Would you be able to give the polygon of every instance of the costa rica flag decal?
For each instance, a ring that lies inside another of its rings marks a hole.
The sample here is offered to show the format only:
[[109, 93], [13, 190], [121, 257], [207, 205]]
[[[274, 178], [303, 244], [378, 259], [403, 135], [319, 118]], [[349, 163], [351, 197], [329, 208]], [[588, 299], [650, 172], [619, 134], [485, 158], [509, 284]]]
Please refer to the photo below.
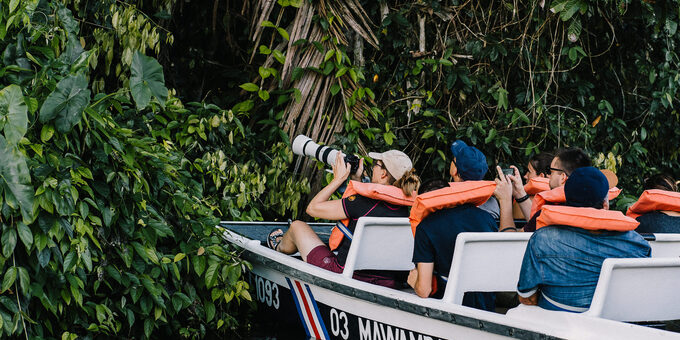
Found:
[[316, 339], [325, 340], [330, 339], [322, 318], [319, 309], [310, 289], [308, 284], [302, 284], [296, 280], [291, 280], [286, 277], [286, 280], [290, 288], [300, 319], [308, 337], [312, 337]]

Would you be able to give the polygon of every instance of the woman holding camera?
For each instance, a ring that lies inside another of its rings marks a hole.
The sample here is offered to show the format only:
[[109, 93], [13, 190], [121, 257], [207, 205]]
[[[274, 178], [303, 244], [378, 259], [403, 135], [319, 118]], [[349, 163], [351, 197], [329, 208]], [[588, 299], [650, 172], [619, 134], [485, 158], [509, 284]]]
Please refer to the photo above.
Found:
[[[313, 217], [330, 220], [348, 220], [346, 228], [349, 233], [354, 231], [358, 218], [365, 216], [384, 217], [408, 217], [409, 211], [407, 206], [402, 206], [355, 194], [336, 200], [329, 200], [330, 196], [350, 177], [351, 167], [345, 162], [342, 154], [338, 153], [333, 166], [334, 179], [312, 199], [305, 212]], [[285, 254], [299, 252], [303, 260], [314, 265], [336, 273], [342, 273], [351, 242], [347, 237], [340, 239], [337, 256], [321, 240], [308, 224], [302, 221], [294, 221], [285, 233], [280, 229], [273, 230], [268, 239], [268, 247]], [[404, 196], [411, 197], [420, 185], [420, 180], [414, 172], [410, 158], [399, 150], [390, 150], [383, 153], [368, 153], [374, 161], [371, 173], [371, 183], [399, 187]], [[399, 277], [402, 273], [379, 271], [357, 271], [353, 274], [355, 279], [392, 288], [400, 288]], [[363, 159], [362, 159], [353, 178], [359, 178], [363, 172]]]

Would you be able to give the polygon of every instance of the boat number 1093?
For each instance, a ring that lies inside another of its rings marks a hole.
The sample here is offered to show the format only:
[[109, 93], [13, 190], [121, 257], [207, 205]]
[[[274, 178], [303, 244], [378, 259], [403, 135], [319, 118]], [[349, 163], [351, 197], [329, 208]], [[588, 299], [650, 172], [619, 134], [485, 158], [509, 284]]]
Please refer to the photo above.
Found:
[[280, 304], [279, 299], [279, 289], [277, 284], [259, 276], [255, 275], [255, 281], [257, 297], [260, 303], [265, 304], [270, 307], [274, 307], [275, 309], [279, 309]]

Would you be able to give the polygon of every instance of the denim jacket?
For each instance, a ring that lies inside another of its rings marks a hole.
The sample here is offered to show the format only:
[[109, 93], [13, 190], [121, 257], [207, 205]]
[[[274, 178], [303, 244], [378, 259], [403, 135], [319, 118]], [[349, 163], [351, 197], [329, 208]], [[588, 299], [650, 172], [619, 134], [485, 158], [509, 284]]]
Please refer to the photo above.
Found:
[[519, 296], [528, 297], [539, 291], [539, 306], [546, 309], [582, 312], [589, 308], [599, 276], [603, 261], [607, 258], [626, 258], [649, 257], [651, 253], [650, 245], [635, 231], [622, 232], [610, 231], [592, 232], [579, 228], [564, 226], [547, 226], [535, 231], [528, 243], [523, 260], [518, 286]]

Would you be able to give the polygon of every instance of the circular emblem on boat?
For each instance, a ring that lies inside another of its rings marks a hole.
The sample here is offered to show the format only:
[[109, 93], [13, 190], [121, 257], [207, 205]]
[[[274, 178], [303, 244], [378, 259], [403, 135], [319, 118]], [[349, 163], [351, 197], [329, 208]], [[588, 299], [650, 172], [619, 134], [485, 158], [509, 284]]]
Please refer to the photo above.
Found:
[[356, 196], [355, 195], [351, 195], [353, 196], [350, 196], [347, 198], [350, 202], [355, 200]]

